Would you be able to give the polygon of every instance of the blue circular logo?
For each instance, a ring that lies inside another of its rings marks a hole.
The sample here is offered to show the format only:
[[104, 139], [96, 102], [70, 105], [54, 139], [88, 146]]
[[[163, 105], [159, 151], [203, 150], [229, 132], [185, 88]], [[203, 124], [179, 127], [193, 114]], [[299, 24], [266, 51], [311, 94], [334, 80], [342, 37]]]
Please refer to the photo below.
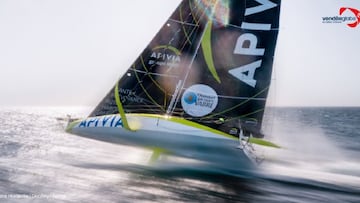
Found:
[[218, 96], [214, 89], [207, 85], [199, 84], [194, 84], [185, 90], [182, 97], [181, 102], [182, 107], [186, 114], [187, 114], [193, 117], [201, 117], [209, 114], [214, 111], [218, 103]]
[[192, 92], [188, 92], [185, 96], [184, 99], [187, 104], [194, 104], [197, 100], [197, 96], [196, 94]]

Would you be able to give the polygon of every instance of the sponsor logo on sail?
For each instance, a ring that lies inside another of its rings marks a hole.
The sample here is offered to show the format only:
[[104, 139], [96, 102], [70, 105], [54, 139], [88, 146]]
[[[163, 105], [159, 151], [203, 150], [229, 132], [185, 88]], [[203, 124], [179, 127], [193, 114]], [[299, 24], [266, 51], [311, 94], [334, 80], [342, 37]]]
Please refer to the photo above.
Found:
[[151, 65], [167, 66], [171, 68], [178, 67], [181, 62], [181, 52], [177, 49], [174, 47], [167, 45], [160, 45], [162, 46], [158, 46], [152, 49], [151, 59], [149, 60], [148, 64]]
[[[256, 81], [255, 76], [257, 69], [262, 68], [263, 58], [266, 52], [266, 48], [259, 47], [259, 42], [261, 41], [260, 36], [255, 33], [259, 33], [250, 31], [262, 31], [264, 34], [266, 31], [270, 33], [272, 27], [272, 23], [264, 23], [258, 20], [253, 22], [247, 21], [242, 22], [241, 28], [250, 32], [245, 32], [239, 36], [237, 40], [235, 45], [234, 54], [238, 55], [251, 56], [259, 56], [253, 58], [257, 61], [250, 61], [249, 63], [239, 67], [233, 68], [227, 72], [239, 80], [252, 87], [255, 88], [257, 84], [257, 79]], [[254, 7], [250, 7], [246, 8], [245, 12], [245, 16], [254, 16], [259, 15], [274, 8], [278, 6], [278, 5], [268, 0], [254, 0], [260, 4]], [[248, 19], [253, 19], [252, 17]]]
[[322, 17], [323, 24], [324, 23], [332, 24], [335, 23], [339, 24], [343, 23], [346, 23], [348, 27], [352, 28], [356, 28], [360, 23], [360, 10], [354, 8], [348, 7], [341, 7], [339, 10], [339, 15], [333, 16], [326, 16]]
[[124, 103], [128, 102], [137, 103], [144, 103], [144, 98], [142, 98], [137, 95], [135, 91], [129, 89], [125, 89], [121, 88], [120, 87], [119, 92], [121, 95], [121, 102]]
[[218, 96], [214, 89], [206, 85], [201, 84], [197, 84], [188, 88], [183, 94], [181, 102], [183, 108], [186, 113], [192, 116], [197, 117], [201, 117], [209, 114], [214, 111], [218, 103]]

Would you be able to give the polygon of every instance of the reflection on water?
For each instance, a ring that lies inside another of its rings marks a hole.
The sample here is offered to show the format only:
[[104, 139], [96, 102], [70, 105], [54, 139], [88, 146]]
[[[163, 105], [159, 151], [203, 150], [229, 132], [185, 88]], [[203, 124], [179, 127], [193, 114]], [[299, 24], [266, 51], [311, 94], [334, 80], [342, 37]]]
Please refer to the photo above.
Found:
[[[63, 133], [65, 123], [57, 118], [78, 110], [77, 117], [88, 112], [75, 109], [12, 109], [0, 110], [0, 202], [23, 202], [27, 199], [36, 202], [109, 202], [269, 202], [358, 202], [360, 191], [360, 167], [356, 157], [350, 154], [357, 153], [350, 147], [350, 152], [340, 147], [327, 137], [339, 134], [336, 128], [326, 128], [323, 120], [307, 114], [305, 121], [293, 118], [302, 118], [296, 110], [281, 110], [281, 116], [275, 119], [271, 139], [285, 147], [281, 150], [262, 150], [267, 159], [252, 176], [243, 177], [244, 174], [230, 174], [215, 169], [201, 163], [169, 157], [155, 166], [146, 165], [152, 153], [145, 150], [95, 141]], [[359, 138], [352, 138], [355, 146]], [[332, 115], [331, 111], [319, 115]], [[19, 197], [11, 196], [15, 194], [28, 196]], [[322, 129], [328, 129], [325, 133]]]
[[[159, 170], [159, 171], [137, 165], [104, 165], [93, 164], [89, 165], [84, 165], [81, 167], [102, 170], [111, 170], [120, 171], [128, 173], [128, 177], [126, 179], [116, 183], [117, 188], [127, 188], [122, 191], [121, 197], [130, 200], [150, 200], [158, 202], [181, 201], [187, 201], [191, 200], [195, 201], [218, 202], [223, 202], [249, 200], [252, 195], [259, 193], [251, 185], [254, 183], [250, 180], [210, 173], [204, 171], [194, 170], [183, 168], [168, 170]], [[100, 187], [98, 191], [102, 193], [105, 191], [118, 192], [113, 190], [113, 186]], [[239, 195], [240, 191], [243, 195]]]

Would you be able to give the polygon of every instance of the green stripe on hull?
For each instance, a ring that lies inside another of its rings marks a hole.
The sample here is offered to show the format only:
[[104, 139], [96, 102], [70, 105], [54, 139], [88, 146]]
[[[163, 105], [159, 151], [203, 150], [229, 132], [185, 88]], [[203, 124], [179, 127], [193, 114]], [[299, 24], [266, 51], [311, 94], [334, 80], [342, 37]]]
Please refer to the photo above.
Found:
[[[123, 125], [125, 129], [133, 131], [129, 126], [127, 119], [127, 117], [135, 117], [150, 118], [159, 119], [191, 127], [223, 137], [236, 141], [238, 140], [238, 138], [231, 135], [215, 129], [187, 120], [183, 118], [177, 117], [172, 117], [164, 115], [150, 114], [125, 114], [124, 112], [123, 116], [120, 114], [123, 124]], [[277, 148], [281, 148], [280, 146], [266, 140], [255, 138], [251, 138], [250, 137], [249, 142], [250, 143], [267, 147]], [[66, 130], [67, 132], [71, 132], [72, 129], [82, 121], [77, 120], [69, 124]], [[125, 121], [127, 126], [126, 128], [125, 123]]]
[[237, 138], [223, 132], [200, 124], [195, 122], [189, 121], [183, 118], [166, 116], [166, 115], [147, 114], [128, 114], [131, 116], [137, 116], [142, 117], [155, 118], [164, 120], [171, 121], [175, 123], [184, 124], [182, 125], [193, 127], [202, 130], [229, 138], [235, 140], [237, 140]]
[[250, 143], [263, 146], [267, 147], [278, 148], [282, 148], [278, 145], [263, 139], [260, 139], [251, 137], [249, 141]]
[[121, 117], [123, 124], [124, 128], [128, 130], [132, 130], [131, 129], [128, 123], [123, 107], [120, 99], [119, 92], [118, 82], [116, 83], [115, 92], [115, 98], [119, 113]]

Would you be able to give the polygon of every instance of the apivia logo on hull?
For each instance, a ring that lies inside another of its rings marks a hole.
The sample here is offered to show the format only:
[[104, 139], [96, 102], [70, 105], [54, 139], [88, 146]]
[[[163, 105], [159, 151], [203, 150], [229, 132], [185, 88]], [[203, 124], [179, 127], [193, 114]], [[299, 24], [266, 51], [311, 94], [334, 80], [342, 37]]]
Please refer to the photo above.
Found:
[[123, 127], [123, 123], [121, 117], [118, 115], [108, 115], [110, 116], [106, 116], [90, 118], [84, 120], [79, 123], [78, 127], [80, 128], [99, 127], [114, 127], [114, 128], [118, 127], [122, 128]]

